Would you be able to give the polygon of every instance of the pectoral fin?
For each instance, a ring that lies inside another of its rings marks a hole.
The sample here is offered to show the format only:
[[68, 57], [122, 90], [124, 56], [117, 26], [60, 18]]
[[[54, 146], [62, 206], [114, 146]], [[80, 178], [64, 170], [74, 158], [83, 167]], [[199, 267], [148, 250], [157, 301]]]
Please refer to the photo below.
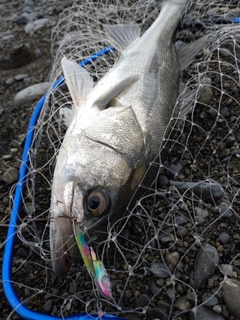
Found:
[[124, 90], [130, 86], [137, 81], [140, 77], [138, 75], [135, 75], [125, 78], [117, 83], [113, 86], [109, 85], [109, 87], [107, 91], [103, 92], [103, 94], [95, 101], [93, 106], [99, 108], [101, 111], [101, 109], [105, 109], [111, 100], [115, 98]]
[[67, 273], [71, 266], [72, 262], [75, 262], [79, 256], [79, 251], [76, 244], [74, 233], [73, 234], [72, 221], [65, 217], [58, 217], [52, 219], [50, 223], [50, 242], [51, 254], [52, 266], [54, 271], [57, 276], [63, 276]]
[[68, 88], [72, 98], [75, 107], [79, 107], [85, 100], [88, 93], [92, 90], [93, 86], [93, 80], [92, 78], [86, 69], [80, 66], [76, 62], [68, 60], [65, 56], [61, 62], [61, 63]]

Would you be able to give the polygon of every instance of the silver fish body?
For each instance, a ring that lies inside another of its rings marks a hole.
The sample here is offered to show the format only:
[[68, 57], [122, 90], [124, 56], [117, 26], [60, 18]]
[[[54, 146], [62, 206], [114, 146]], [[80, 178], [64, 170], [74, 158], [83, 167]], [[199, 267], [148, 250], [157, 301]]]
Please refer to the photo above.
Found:
[[99, 241], [102, 235], [106, 234], [108, 222], [113, 222], [120, 219], [124, 212], [128, 203], [143, 177], [149, 163], [158, 154], [160, 141], [163, 136], [172, 114], [179, 92], [179, 65], [173, 39], [176, 28], [188, 1], [184, 0], [169, 0], [164, 2], [159, 17], [141, 37], [139, 27], [135, 25], [109, 26], [105, 27], [106, 32], [112, 40], [112, 44], [122, 50], [121, 58], [111, 70], [93, 88], [93, 82], [87, 71], [76, 64], [64, 58], [62, 62], [63, 69], [67, 84], [75, 106], [74, 114], [65, 136], [57, 158], [52, 187], [50, 233], [51, 255], [54, 272], [60, 276], [66, 273], [75, 257], [79, 255], [75, 242], [72, 219], [76, 221], [83, 230], [89, 242]]

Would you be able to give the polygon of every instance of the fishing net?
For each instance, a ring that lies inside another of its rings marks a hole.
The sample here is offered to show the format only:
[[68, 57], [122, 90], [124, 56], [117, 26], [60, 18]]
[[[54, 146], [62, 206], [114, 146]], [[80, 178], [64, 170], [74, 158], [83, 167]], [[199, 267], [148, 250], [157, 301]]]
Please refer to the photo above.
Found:
[[[170, 122], [168, 132], [163, 138], [159, 137], [159, 155], [150, 163], [146, 178], [150, 171], [155, 171], [155, 178], [150, 186], [142, 182], [139, 186], [142, 195], [132, 207], [128, 207], [122, 218], [113, 225], [109, 225], [107, 239], [98, 245], [97, 254], [111, 277], [113, 299], [107, 300], [97, 292], [84, 265], [72, 267], [66, 276], [58, 279], [52, 271], [49, 240], [49, 211], [52, 179], [57, 154], [66, 130], [62, 110], [71, 109], [72, 103], [67, 87], [64, 83], [49, 93], [37, 124], [30, 153], [30, 160], [25, 189], [22, 195], [23, 207], [17, 232], [18, 239], [15, 249], [13, 269], [13, 281], [22, 303], [31, 309], [62, 317], [82, 312], [93, 313], [104, 312], [131, 319], [198, 319], [205, 314], [210, 319], [217, 315], [227, 318], [240, 317], [238, 309], [232, 297], [240, 292], [240, 238], [239, 234], [240, 126], [239, 112], [240, 104], [239, 72], [240, 46], [240, 27], [232, 21], [239, 13], [238, 1], [190, 1], [176, 34], [176, 42], [178, 46], [208, 35], [206, 45], [191, 64], [183, 71], [181, 81], [181, 93], [176, 104], [176, 111]], [[109, 42], [103, 30], [103, 25], [131, 22], [139, 23], [143, 33], [157, 17], [161, 7], [161, 1], [89, 1], [76, 3], [62, 14], [52, 36], [52, 52], [54, 59], [51, 77], [53, 84], [62, 74], [60, 63], [63, 56], [78, 62], [109, 46]], [[117, 50], [111, 50], [108, 54], [100, 57], [86, 66], [96, 83], [116, 62], [119, 54]]]

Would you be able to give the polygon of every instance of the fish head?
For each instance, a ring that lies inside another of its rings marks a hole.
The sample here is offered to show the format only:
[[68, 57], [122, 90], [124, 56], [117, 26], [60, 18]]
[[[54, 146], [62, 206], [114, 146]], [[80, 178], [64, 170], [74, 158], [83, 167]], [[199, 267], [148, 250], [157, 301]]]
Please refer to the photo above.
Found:
[[[92, 122], [92, 126], [85, 129], [79, 133], [69, 137], [68, 141], [64, 141], [57, 158], [52, 187], [52, 197], [51, 216], [55, 217], [51, 222], [55, 225], [52, 229], [51, 240], [52, 245], [51, 250], [54, 269], [60, 268], [63, 252], [58, 257], [59, 263], [54, 263], [56, 252], [61, 251], [62, 239], [57, 242], [56, 236], [66, 238], [68, 242], [62, 251], [69, 252], [68, 244], [73, 245], [68, 241], [74, 233], [74, 225], [77, 224], [83, 232], [88, 245], [94, 246], [107, 237], [109, 229], [117, 221], [121, 219], [132, 196], [145, 172], [147, 164], [142, 160], [143, 155], [144, 139], [131, 107], [121, 109], [116, 107], [102, 111], [98, 118]], [[56, 221], [61, 217], [61, 225]]]

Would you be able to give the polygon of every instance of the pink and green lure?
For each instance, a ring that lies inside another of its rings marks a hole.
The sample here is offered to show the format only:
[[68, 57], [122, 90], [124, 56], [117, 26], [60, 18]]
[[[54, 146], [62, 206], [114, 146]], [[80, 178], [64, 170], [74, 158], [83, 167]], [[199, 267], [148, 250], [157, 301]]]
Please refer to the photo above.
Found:
[[76, 240], [82, 257], [85, 264], [90, 275], [94, 280], [96, 285], [102, 294], [109, 299], [112, 298], [111, 289], [111, 283], [110, 278], [102, 262], [96, 259], [96, 255], [91, 246], [90, 249], [85, 240], [83, 233], [76, 223], [74, 226]]

